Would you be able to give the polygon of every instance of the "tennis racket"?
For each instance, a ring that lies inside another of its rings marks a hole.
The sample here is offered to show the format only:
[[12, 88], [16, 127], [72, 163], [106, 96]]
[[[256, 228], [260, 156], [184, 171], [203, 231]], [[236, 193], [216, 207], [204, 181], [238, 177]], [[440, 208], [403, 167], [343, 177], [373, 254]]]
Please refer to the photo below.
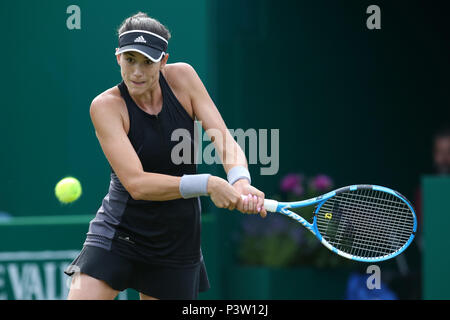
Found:
[[[371, 185], [353, 185], [335, 190], [315, 198], [296, 202], [280, 202], [273, 200], [265, 199], [264, 204], [266, 211], [280, 213], [293, 219], [300, 223], [315, 235], [322, 244], [333, 252], [345, 258], [363, 262], [378, 262], [393, 258], [403, 252], [413, 241], [417, 227], [416, 215], [412, 206], [406, 198], [399, 193], [386, 187]], [[312, 223], [309, 222], [289, 209], [304, 207], [316, 205]]]

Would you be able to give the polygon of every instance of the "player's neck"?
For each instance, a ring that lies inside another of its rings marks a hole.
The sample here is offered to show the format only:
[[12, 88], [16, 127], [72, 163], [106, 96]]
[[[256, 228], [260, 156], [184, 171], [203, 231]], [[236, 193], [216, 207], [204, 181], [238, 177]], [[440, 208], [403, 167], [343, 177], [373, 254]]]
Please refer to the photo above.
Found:
[[145, 111], [153, 114], [159, 112], [161, 108], [163, 101], [161, 87], [157, 81], [155, 85], [141, 94], [135, 94], [131, 95], [133, 99], [138, 106]]

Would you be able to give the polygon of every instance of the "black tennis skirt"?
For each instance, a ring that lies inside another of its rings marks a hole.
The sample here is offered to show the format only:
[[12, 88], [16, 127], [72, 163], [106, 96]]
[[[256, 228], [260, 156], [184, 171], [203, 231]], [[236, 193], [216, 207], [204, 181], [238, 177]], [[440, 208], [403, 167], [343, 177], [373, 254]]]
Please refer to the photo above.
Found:
[[198, 298], [198, 293], [208, 290], [210, 287], [205, 265], [203, 259], [199, 263], [186, 267], [171, 267], [146, 264], [146, 263], [125, 258], [115, 253], [102, 248], [91, 246], [84, 246], [77, 258], [67, 267], [64, 273], [71, 276], [77, 272], [83, 273], [97, 279], [105, 281], [109, 286], [118, 291], [122, 291], [131, 288], [146, 295], [159, 299], [177, 299], [192, 300]]

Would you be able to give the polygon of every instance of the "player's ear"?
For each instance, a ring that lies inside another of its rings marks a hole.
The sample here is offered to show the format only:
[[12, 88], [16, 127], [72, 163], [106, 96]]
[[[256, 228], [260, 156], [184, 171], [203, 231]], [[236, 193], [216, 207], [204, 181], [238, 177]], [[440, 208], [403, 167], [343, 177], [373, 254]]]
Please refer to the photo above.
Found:
[[[120, 62], [121, 54], [117, 54], [119, 55], [116, 55], [116, 59], [118, 64], [120, 65]], [[119, 49], [120, 48], [116, 48], [116, 53]]]
[[165, 66], [168, 60], [169, 56], [169, 55], [170, 54], [166, 53], [161, 60], [160, 69], [162, 70]]

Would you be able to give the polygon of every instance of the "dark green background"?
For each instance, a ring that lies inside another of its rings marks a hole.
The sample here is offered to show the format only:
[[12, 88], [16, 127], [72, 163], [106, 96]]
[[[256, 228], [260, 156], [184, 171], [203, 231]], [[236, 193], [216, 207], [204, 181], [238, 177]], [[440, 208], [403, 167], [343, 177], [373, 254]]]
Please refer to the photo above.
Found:
[[[94, 213], [108, 187], [108, 167], [95, 136], [88, 112], [90, 103], [96, 95], [121, 81], [113, 53], [117, 43], [115, 31], [123, 19], [142, 9], [168, 26], [173, 35], [169, 48], [171, 62], [186, 61], [196, 68], [230, 128], [280, 129], [280, 172], [274, 176], [259, 176], [259, 165], [250, 165], [255, 185], [270, 194], [275, 192], [281, 175], [293, 171], [300, 171], [308, 175], [327, 172], [339, 186], [356, 183], [372, 183], [390, 186], [409, 196], [421, 173], [430, 171], [430, 139], [435, 126], [448, 119], [448, 34], [445, 27], [445, 9], [439, 0], [429, 4], [421, 1], [378, 2], [382, 15], [382, 30], [368, 30], [365, 25], [367, 1], [320, 1], [128, 1], [118, 4], [107, 1], [20, 1], [0, 3], [0, 23], [3, 31], [1, 57], [2, 64], [1, 160], [0, 210], [16, 216]], [[68, 207], [61, 207], [54, 198], [53, 187], [65, 175], [74, 175], [83, 182], [84, 194], [78, 202]], [[81, 7], [81, 30], [68, 30], [66, 9], [72, 3]], [[224, 175], [222, 168], [201, 166], [201, 170]]]
[[369, 183], [390, 186], [409, 196], [421, 172], [429, 170], [431, 135], [437, 125], [449, 118], [449, 104], [448, 85], [449, 63], [448, 28], [445, 28], [445, 11], [438, 0], [427, 5], [424, 1], [378, 1], [382, 14], [382, 30], [369, 31], [365, 26], [365, 10], [373, 1], [225, 1], [218, 4], [219, 12], [217, 28], [220, 40], [216, 42], [218, 55], [218, 98], [224, 116], [232, 127], [280, 128], [280, 175], [270, 177], [257, 177], [258, 167], [253, 170], [256, 185], [263, 185], [269, 193], [274, 190], [282, 174], [297, 170], [310, 175], [323, 172], [332, 176], [340, 186], [356, 183]]
[[[201, 77], [207, 82], [207, 31], [206, 24], [207, 12], [206, 1], [195, 1], [191, 3], [183, 1], [162, 2], [126, 1], [116, 6], [110, 1], [57, 1], [21, 1], [0, 4], [0, 23], [3, 29], [15, 32], [4, 32], [1, 56], [3, 75], [1, 81], [2, 98], [1, 131], [1, 162], [0, 211], [5, 211], [17, 216], [32, 215], [81, 214], [89, 213], [94, 214], [108, 189], [109, 167], [97, 141], [89, 115], [89, 107], [92, 99], [103, 91], [121, 82], [120, 72], [114, 53], [117, 46], [117, 29], [124, 19], [140, 10], [158, 18], [172, 30], [173, 36], [169, 49], [172, 62], [185, 61], [193, 65]], [[60, 206], [54, 196], [53, 190], [57, 181], [67, 175], [78, 177], [83, 186], [83, 197], [76, 203], [70, 206]], [[69, 30], [66, 26], [66, 7], [75, 3], [81, 8], [81, 30]], [[190, 12], [190, 19], [186, 19], [186, 12]]]
[[445, 179], [442, 177], [424, 176], [422, 180], [424, 201], [423, 206], [425, 215], [424, 216], [423, 238], [425, 247], [423, 262], [423, 298], [435, 300], [450, 300], [450, 274], [446, 271], [450, 269], [450, 258], [447, 248], [450, 241], [446, 239], [447, 229], [450, 224], [450, 203], [449, 199], [450, 189], [450, 179]]
[[[109, 186], [109, 166], [98, 144], [89, 116], [89, 104], [95, 96], [120, 82], [121, 78], [113, 53], [117, 43], [116, 29], [125, 18], [139, 11], [146, 12], [168, 26], [173, 36], [169, 46], [170, 62], [184, 61], [194, 66], [214, 100], [229, 128], [280, 129], [280, 171], [275, 176], [259, 176], [260, 165], [250, 165], [254, 184], [269, 196], [277, 191], [280, 177], [295, 170], [308, 176], [324, 172], [334, 179], [336, 186], [363, 183], [384, 185], [396, 189], [411, 199], [423, 173], [431, 173], [431, 137], [437, 127], [449, 120], [449, 97], [448, 90], [449, 58], [448, 8], [445, 1], [364, 1], [204, 0], [186, 1], [178, 0], [158, 1], [54, 0], [32, 1], [19, 0], [12, 2], [0, 2], [0, 24], [2, 31], [0, 56], [2, 75], [0, 82], [2, 96], [0, 119], [0, 210], [15, 216], [94, 215]], [[72, 205], [62, 206], [54, 198], [53, 189], [57, 181], [67, 175], [78, 177], [83, 185], [83, 196]], [[239, 214], [227, 215], [213, 207], [208, 199], [203, 199], [205, 211], [218, 217], [225, 261], [231, 258], [232, 242], [229, 236], [240, 218]], [[66, 8], [73, 3], [81, 7], [81, 30], [68, 30]], [[373, 3], [381, 7], [381, 30], [368, 30], [366, 8]], [[201, 165], [199, 170], [225, 176], [222, 167]]]

